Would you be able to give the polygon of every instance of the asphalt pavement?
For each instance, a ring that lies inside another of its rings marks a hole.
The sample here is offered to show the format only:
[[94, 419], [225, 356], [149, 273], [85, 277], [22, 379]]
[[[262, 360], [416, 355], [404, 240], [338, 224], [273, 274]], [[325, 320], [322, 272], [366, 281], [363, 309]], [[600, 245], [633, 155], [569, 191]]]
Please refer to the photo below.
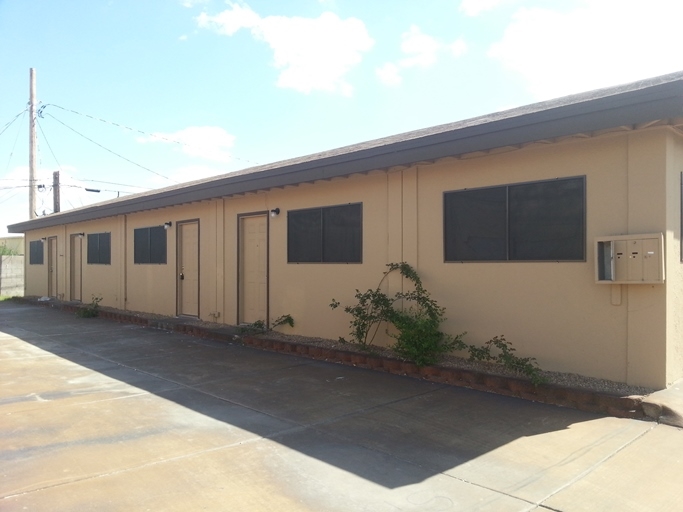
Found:
[[0, 510], [67, 511], [393, 511], [646, 511], [683, 510], [683, 430], [651, 421], [616, 418], [294, 356], [101, 319], [83, 319], [63, 310], [0, 301]]

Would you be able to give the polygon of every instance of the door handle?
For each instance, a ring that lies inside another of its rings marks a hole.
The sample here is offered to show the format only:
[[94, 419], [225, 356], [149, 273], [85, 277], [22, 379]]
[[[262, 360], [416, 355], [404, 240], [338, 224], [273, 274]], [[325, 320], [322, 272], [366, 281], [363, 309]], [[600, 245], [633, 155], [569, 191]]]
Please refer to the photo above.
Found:
[[184, 280], [184, 273], [180, 273], [179, 278], [181, 279], [179, 280]]

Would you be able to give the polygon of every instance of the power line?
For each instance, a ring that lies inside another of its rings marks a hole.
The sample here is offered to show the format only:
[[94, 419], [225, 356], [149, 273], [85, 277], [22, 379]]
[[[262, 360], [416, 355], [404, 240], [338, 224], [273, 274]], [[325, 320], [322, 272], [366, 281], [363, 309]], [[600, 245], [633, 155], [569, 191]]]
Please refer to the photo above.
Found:
[[98, 180], [88, 179], [81, 179], [77, 181], [88, 182], [101, 183], [106, 184], [122, 186], [141, 189], [144, 190], [151, 190], [150, 188], [124, 184], [112, 182]]
[[36, 119], [36, 124], [37, 124], [46, 143], [54, 159], [57, 164], [58, 169], [61, 171], [62, 169], [61, 165], [60, 165], [54, 152], [51, 147], [42, 127], [42, 126]]
[[[62, 168], [46, 136], [41, 123], [40, 124], [36, 118], [36, 124], [37, 124], [46, 143], [58, 167], [58, 171], [61, 172]], [[75, 207], [68, 197], [64, 198], [68, 204], [69, 204], [73, 210]], [[60, 197], [59, 193], [53, 197], [55, 197], [55, 204], [57, 204], [57, 201]], [[82, 201], [81, 204], [82, 207]]]
[[[188, 147], [193, 147], [190, 144], [151, 133], [114, 122], [110, 121], [88, 114], [86, 114], [70, 109], [54, 104], [44, 104], [39, 110], [38, 115], [42, 116], [43, 110], [50, 106], [81, 116], [100, 122], [118, 127], [163, 141]], [[231, 158], [237, 160], [256, 165], [260, 165], [259, 163], [246, 159], [237, 157], [231, 154], [230, 155]]]
[[21, 127], [23, 123], [23, 119], [28, 109], [24, 109], [21, 113], [16, 116], [6, 127], [3, 132], [17, 119], [19, 115], [22, 115], [22, 121], [19, 126], [19, 130], [17, 130], [17, 134], [11, 151], [9, 155], [5, 172], [7, 172], [9, 168], [19, 136]]
[[1, 135], [15, 122], [17, 118], [23, 114], [25, 114], [29, 107], [25, 107], [24, 110], [23, 110], [16, 115], [15, 115], [13, 119], [6, 123], [0, 132], [0, 136]]
[[179, 183], [161, 174], [131, 160], [121, 155], [97, 142], [64, 123], [53, 115], [48, 113], [46, 115], [54, 119], [61, 124], [70, 130], [89, 141], [103, 149], [120, 158], [136, 166], [170, 181], [174, 183]]

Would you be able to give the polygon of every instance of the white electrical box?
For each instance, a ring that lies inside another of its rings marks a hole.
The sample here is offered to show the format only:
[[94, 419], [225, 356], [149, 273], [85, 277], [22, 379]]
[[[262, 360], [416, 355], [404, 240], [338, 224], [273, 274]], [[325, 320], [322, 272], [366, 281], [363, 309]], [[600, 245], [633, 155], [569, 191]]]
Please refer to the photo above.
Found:
[[607, 284], [655, 284], [664, 282], [664, 238], [662, 233], [653, 234], [612, 236], [596, 238], [595, 248], [596, 254], [596, 282]]

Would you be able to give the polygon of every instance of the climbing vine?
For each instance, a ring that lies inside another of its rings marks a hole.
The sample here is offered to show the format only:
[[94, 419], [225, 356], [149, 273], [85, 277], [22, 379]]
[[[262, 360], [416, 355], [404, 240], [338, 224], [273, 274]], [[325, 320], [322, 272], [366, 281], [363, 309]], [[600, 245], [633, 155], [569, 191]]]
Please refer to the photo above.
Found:
[[[350, 342], [357, 344], [363, 349], [368, 350], [382, 325], [393, 325], [396, 329], [396, 333], [389, 333], [396, 341], [393, 347], [397, 354], [420, 365], [434, 364], [446, 353], [456, 349], [464, 348], [462, 334], [455, 337], [446, 334], [439, 330], [440, 325], [445, 319], [445, 309], [439, 306], [424, 287], [420, 278], [414, 268], [406, 262], [389, 264], [376, 288], [362, 292], [356, 288], [355, 298], [357, 302], [353, 305], [345, 306], [343, 310], [351, 315], [350, 328]], [[413, 284], [413, 290], [406, 292], [398, 292], [391, 297], [382, 291], [382, 284], [392, 272], [398, 272]], [[339, 301], [333, 299], [330, 306], [333, 310], [340, 306]], [[400, 301], [404, 302], [402, 308], [395, 305]], [[339, 341], [348, 342], [343, 337]]]
[[[522, 358], [514, 354], [515, 348], [502, 336], [497, 336], [490, 340], [482, 347], [467, 344], [463, 341], [464, 333], [453, 336], [440, 331], [440, 324], [446, 320], [445, 309], [438, 304], [424, 287], [420, 278], [414, 268], [406, 262], [389, 264], [376, 288], [362, 292], [357, 289], [355, 294], [356, 304], [344, 306], [344, 311], [351, 315], [350, 326], [350, 341], [340, 337], [340, 341], [354, 343], [364, 350], [370, 350], [378, 332], [384, 324], [386, 333], [396, 340], [392, 348], [399, 356], [422, 366], [436, 364], [446, 353], [456, 350], [468, 350], [470, 360], [474, 360], [497, 363], [514, 372], [526, 375], [535, 384], [546, 382], [535, 359], [530, 357]], [[398, 272], [413, 285], [412, 291], [398, 292], [391, 297], [382, 291], [383, 283], [392, 272]], [[334, 310], [342, 305], [333, 298], [330, 307]], [[395, 333], [387, 329], [391, 324], [395, 329]]]

